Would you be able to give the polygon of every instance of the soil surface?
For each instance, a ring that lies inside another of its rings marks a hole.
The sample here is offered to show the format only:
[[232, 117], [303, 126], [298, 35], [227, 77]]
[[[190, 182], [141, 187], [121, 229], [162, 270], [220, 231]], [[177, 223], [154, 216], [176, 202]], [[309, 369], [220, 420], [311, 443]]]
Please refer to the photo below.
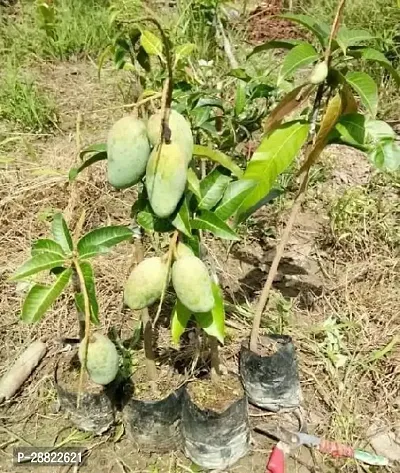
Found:
[[296, 24], [286, 19], [277, 17], [277, 15], [284, 13], [283, 4], [283, 0], [271, 0], [260, 3], [249, 15], [248, 22], [249, 40], [255, 44], [259, 44], [268, 41], [276, 39], [305, 39], [306, 36], [304, 32], [297, 27]]
[[133, 388], [133, 397], [140, 400], [154, 401], [163, 399], [181, 386], [185, 378], [171, 369], [164, 367], [158, 370], [157, 380], [153, 382], [148, 380], [148, 376], [145, 368], [139, 367], [132, 376]]
[[223, 412], [236, 401], [242, 398], [244, 393], [240, 379], [236, 375], [227, 374], [221, 376], [216, 382], [209, 379], [196, 380], [189, 383], [187, 389], [190, 396], [193, 402], [202, 409], [206, 409], [221, 413]]

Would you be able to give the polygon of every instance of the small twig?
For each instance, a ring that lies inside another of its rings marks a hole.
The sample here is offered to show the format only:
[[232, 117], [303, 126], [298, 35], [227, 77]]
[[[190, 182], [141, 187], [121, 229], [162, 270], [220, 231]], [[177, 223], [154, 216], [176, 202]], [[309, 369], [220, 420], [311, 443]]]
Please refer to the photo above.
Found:
[[328, 45], [325, 52], [325, 61], [329, 67], [331, 59], [332, 45], [338, 31], [343, 13], [346, 1], [347, 0], [340, 0], [337, 9], [334, 21], [333, 22], [330, 34]]
[[219, 16], [217, 14], [216, 19], [216, 24], [217, 30], [221, 36], [223, 41], [223, 45], [225, 53], [229, 61], [231, 69], [236, 69], [240, 66], [239, 65], [234, 55], [232, 46], [230, 41], [226, 33], [225, 32], [222, 22]]
[[109, 111], [116, 110], [123, 108], [138, 108], [143, 105], [151, 101], [158, 99], [162, 97], [162, 93], [158, 92], [137, 102], [129, 104], [125, 104], [117, 106], [110, 107], [99, 109], [92, 110], [84, 112], [86, 114], [84, 115]]
[[165, 295], [168, 284], [172, 259], [175, 254], [176, 250], [176, 246], [179, 233], [177, 229], [173, 235], [170, 241], [169, 249], [168, 253], [167, 266], [168, 267], [167, 274], [164, 284], [160, 300], [155, 318], [154, 317], [153, 328], [155, 327], [160, 316]]

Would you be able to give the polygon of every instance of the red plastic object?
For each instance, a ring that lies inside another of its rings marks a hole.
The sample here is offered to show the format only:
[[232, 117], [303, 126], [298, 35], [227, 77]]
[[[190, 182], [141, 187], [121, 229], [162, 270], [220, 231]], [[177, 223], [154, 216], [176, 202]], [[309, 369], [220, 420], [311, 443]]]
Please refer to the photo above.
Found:
[[268, 461], [266, 473], [284, 473], [284, 455], [285, 457], [284, 451], [280, 449], [278, 445], [277, 444], [272, 451]]

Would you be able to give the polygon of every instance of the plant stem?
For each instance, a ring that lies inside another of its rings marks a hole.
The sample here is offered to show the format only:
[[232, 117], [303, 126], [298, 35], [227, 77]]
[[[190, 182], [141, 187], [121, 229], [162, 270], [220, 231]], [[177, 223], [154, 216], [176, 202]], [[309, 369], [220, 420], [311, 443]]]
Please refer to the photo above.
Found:
[[79, 281], [81, 291], [83, 295], [84, 300], [85, 320], [85, 326], [84, 339], [85, 347], [83, 359], [81, 364], [78, 390], [77, 399], [77, 408], [81, 407], [80, 406], [80, 401], [82, 390], [84, 373], [86, 368], [87, 356], [90, 334], [90, 305], [89, 298], [86, 287], [84, 278], [81, 267], [77, 258], [73, 258], [73, 262]]
[[[85, 314], [81, 312], [77, 309], [77, 316], [79, 328], [79, 340], [82, 341], [85, 335]], [[82, 292], [82, 290], [80, 284], [78, 275], [76, 270], [74, 266], [73, 271], [72, 278], [73, 286], [73, 290], [74, 294], [78, 294], [78, 293]]]
[[221, 366], [219, 355], [219, 350], [218, 341], [215, 337], [211, 336], [208, 336], [209, 344], [210, 348], [211, 366], [211, 380], [214, 382], [218, 382], [221, 375], [221, 370], [220, 366]]
[[[146, 369], [148, 378], [151, 381], [155, 381], [157, 378], [157, 370], [155, 362], [155, 356], [153, 348], [153, 335], [152, 324], [147, 307], [141, 310], [141, 318], [143, 330], [144, 349]], [[135, 238], [135, 245], [136, 263], [140, 264], [144, 259], [142, 243], [140, 237]]]
[[163, 287], [160, 300], [155, 318], [152, 325], [154, 329], [158, 320], [160, 316], [165, 295], [168, 284], [172, 259], [176, 252], [177, 241], [179, 233], [176, 229], [170, 241], [168, 254], [167, 265], [168, 269], [167, 274]]

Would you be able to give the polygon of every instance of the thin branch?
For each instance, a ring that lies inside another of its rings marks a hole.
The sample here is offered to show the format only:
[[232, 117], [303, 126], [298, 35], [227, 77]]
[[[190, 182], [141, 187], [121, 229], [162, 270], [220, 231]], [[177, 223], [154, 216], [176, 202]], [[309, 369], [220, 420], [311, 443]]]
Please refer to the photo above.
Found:
[[331, 56], [333, 40], [334, 40], [337, 34], [341, 21], [346, 1], [347, 0], [340, 0], [337, 9], [334, 21], [333, 22], [330, 34], [328, 45], [325, 52], [325, 61], [329, 67], [329, 65], [331, 60]]

